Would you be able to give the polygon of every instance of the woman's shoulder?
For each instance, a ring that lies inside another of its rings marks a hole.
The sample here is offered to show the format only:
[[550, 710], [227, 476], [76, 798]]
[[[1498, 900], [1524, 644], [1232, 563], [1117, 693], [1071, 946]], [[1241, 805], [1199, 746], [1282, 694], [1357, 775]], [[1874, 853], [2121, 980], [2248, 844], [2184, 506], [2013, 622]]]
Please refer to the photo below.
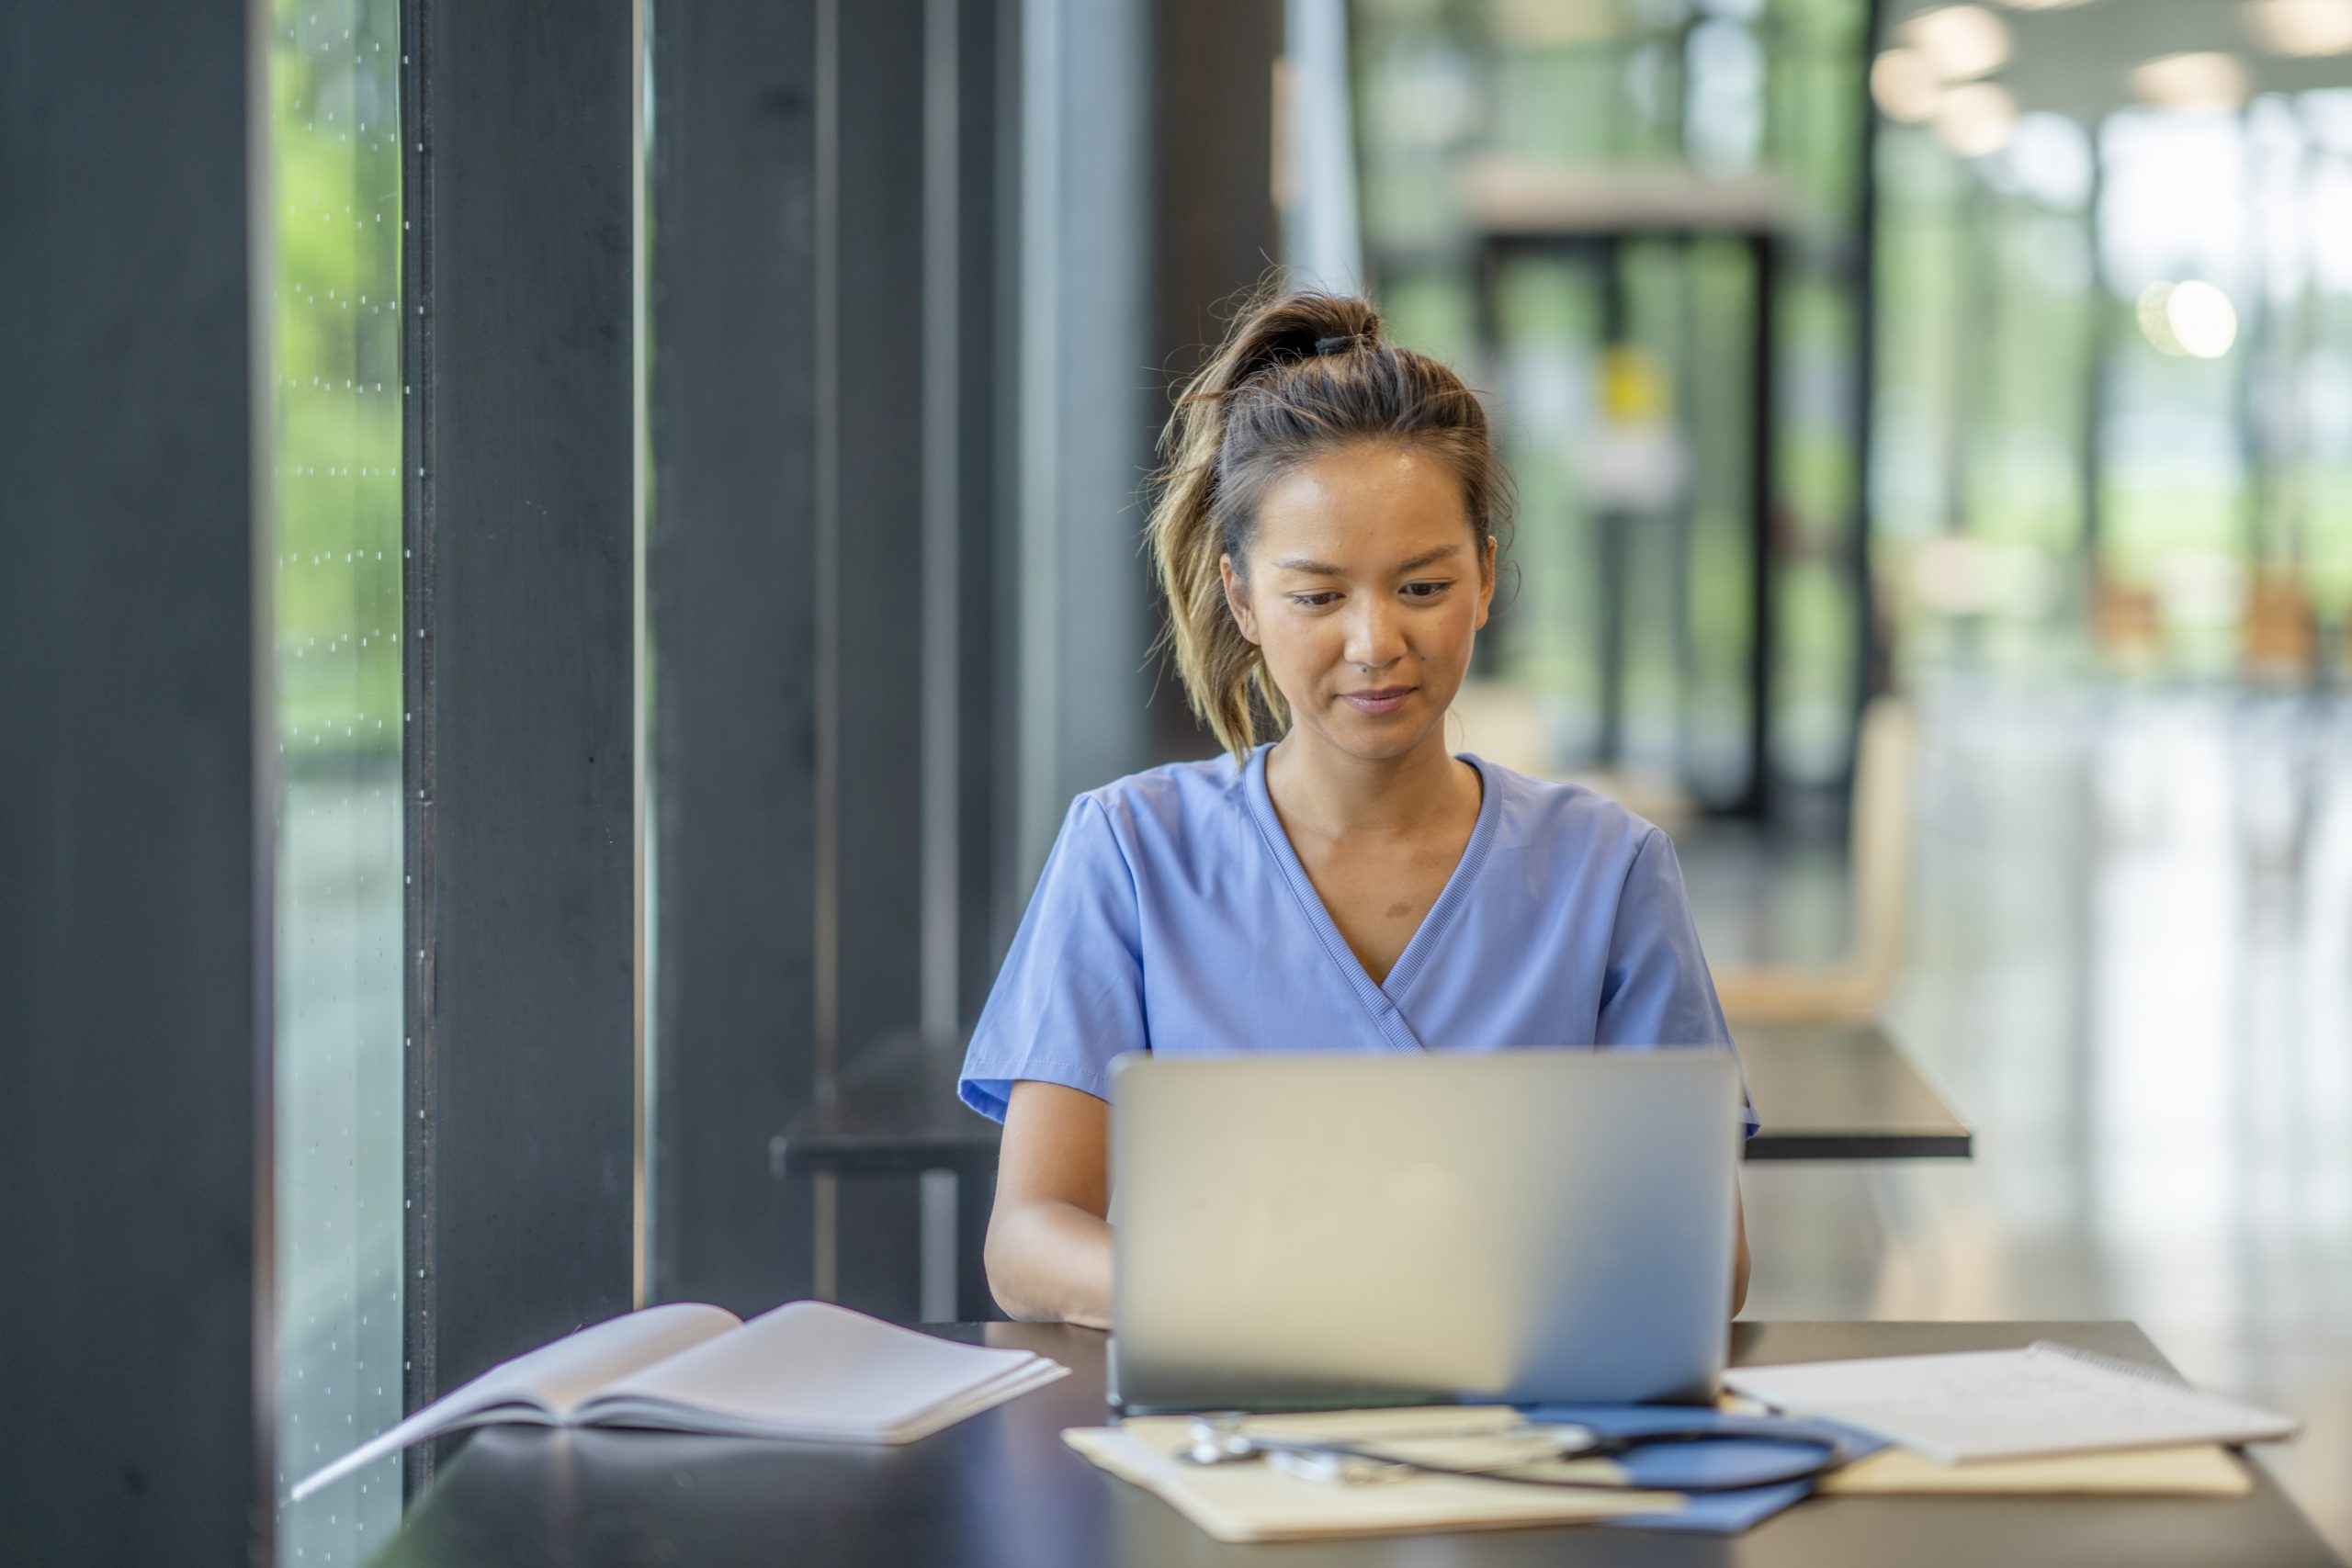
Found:
[[1611, 798], [1585, 785], [1570, 782], [1533, 777], [1481, 758], [1476, 765], [1501, 795], [1499, 829], [1521, 850], [1556, 849], [1581, 859], [1593, 854], [1621, 854], [1630, 860], [1658, 829], [1652, 822]]
[[1168, 763], [1126, 775], [1080, 794], [1073, 810], [1080, 810], [1089, 803], [1100, 807], [1114, 832], [1125, 838], [1142, 833], [1180, 832], [1206, 814], [1242, 808], [1243, 765], [1232, 756], [1221, 754], [1212, 758]]

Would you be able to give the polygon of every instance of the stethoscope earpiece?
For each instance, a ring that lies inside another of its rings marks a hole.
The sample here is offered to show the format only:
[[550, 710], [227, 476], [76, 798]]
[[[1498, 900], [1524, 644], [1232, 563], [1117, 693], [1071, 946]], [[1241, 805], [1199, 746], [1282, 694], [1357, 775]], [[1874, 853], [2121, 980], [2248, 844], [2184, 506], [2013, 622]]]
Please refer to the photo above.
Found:
[[1187, 1428], [1191, 1442], [1180, 1456], [1187, 1462], [1198, 1465], [1213, 1465], [1258, 1458], [1261, 1450], [1241, 1427], [1243, 1417], [1238, 1412], [1193, 1416]]

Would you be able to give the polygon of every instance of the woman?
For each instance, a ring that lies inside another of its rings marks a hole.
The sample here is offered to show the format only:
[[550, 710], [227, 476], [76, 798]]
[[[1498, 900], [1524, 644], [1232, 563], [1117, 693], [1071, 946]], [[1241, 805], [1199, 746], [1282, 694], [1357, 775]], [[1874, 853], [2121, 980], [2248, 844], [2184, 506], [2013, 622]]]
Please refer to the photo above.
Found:
[[[960, 1086], [966, 1102], [1006, 1124], [985, 1261], [995, 1298], [1012, 1316], [1108, 1326], [1111, 1304], [1107, 1066], [1118, 1052], [1493, 1050], [1532, 1044], [1729, 1044], [1668, 839], [1645, 821], [1583, 788], [1537, 782], [1445, 748], [1444, 720], [1492, 602], [1508, 490], [1479, 402], [1447, 367], [1386, 340], [1364, 299], [1299, 292], [1250, 309], [1176, 403], [1148, 533], [1170, 611], [1174, 660], [1192, 704], [1230, 755], [1138, 773], [1081, 795], [1072, 806], [973, 1037]], [[1736, 1247], [1733, 1311], [1744, 1297], [1748, 1266], [1743, 1223]], [[1261, 716], [1280, 739], [1258, 743]]]

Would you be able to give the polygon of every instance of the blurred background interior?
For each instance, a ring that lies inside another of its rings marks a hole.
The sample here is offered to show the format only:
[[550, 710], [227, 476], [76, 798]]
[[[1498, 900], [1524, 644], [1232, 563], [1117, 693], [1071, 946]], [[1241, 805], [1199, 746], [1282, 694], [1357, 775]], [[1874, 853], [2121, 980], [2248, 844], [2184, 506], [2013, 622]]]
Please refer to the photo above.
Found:
[[[636, 450], [599, 675], [631, 694], [618, 903], [641, 961], [623, 1037], [639, 1112], [608, 1189], [630, 1235], [624, 1293], [758, 1305], [812, 1292], [898, 1317], [952, 1315], [957, 1245], [952, 1180], [778, 1177], [770, 1141], [899, 1041], [952, 1059], [1070, 794], [1138, 767], [1212, 751], [1158, 660], [1136, 500], [1169, 393], [1240, 291], [1268, 276], [1373, 292], [1396, 338], [1457, 364], [1491, 399], [1521, 490], [1512, 578], [1452, 726], [1459, 748], [1606, 790], [1671, 830], [1735, 1021], [1871, 1021], [1974, 1127], [1971, 1161], [1750, 1167], [1754, 1317], [2134, 1317], [2184, 1371], [2301, 1415], [2304, 1441], [2264, 1455], [2340, 1549], [2352, 1549], [2352, 0], [943, 0], [747, 6], [583, 6], [641, 64], [640, 89], [585, 111], [577, 146], [633, 190], [640, 238], [596, 324], [622, 347]], [[417, 1212], [472, 1200], [428, 1162], [509, 1125], [421, 1089], [413, 1034], [433, 997], [418, 941], [420, 681], [447, 737], [490, 661], [420, 669], [428, 615], [566, 616], [481, 563], [444, 491], [413, 378], [427, 349], [462, 376], [468, 317], [411, 219], [492, 223], [464, 186], [527, 175], [406, 129], [433, 62], [392, 0], [275, 0], [267, 26], [269, 560], [274, 652], [279, 1481], [399, 1415], [435, 1292], [463, 1292], [463, 1253]], [[281, 1515], [283, 1562], [361, 1562], [398, 1521], [398, 1462]], [[514, 1100], [559, 1114], [568, 1089], [537, 1077]]]

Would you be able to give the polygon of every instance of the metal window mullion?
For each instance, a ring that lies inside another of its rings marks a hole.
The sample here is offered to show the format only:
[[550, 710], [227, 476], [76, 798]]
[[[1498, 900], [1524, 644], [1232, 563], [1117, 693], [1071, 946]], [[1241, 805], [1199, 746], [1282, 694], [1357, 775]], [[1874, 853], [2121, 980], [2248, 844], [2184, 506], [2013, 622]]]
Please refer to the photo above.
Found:
[[586, 0], [553, 13], [402, 0], [405, 369], [404, 758], [408, 941], [405, 1391], [411, 1408], [532, 1345], [632, 1304], [638, 972], [634, 901], [632, 189], [637, 10], [631, 0]]
[[[400, 298], [402, 308], [402, 800], [404, 1018], [403, 1021], [402, 1408], [413, 1412], [438, 1397], [433, 1304], [437, 1193], [433, 1145], [436, 1049], [434, 976], [436, 840], [429, 824], [435, 781], [435, 678], [429, 629], [435, 618], [434, 490], [425, 480], [433, 455], [434, 344], [425, 313], [433, 293], [432, 81], [419, 59], [429, 49], [435, 0], [403, 0], [400, 22], [403, 231]], [[403, 1465], [403, 1495], [414, 1498], [432, 1475], [434, 1450], [411, 1449]]]

